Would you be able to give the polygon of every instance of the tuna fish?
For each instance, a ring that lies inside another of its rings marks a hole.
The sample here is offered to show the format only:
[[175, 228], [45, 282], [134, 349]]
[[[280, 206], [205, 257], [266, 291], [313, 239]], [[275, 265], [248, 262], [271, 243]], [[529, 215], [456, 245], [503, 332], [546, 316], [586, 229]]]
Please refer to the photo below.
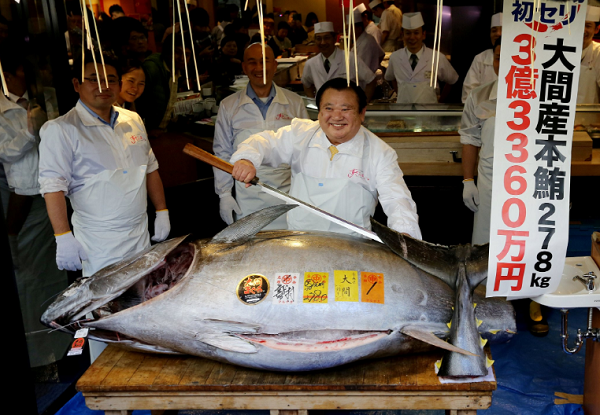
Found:
[[486, 299], [482, 289], [473, 290], [486, 275], [487, 246], [469, 246], [444, 247], [412, 239], [374, 222], [373, 229], [388, 246], [369, 240], [325, 232], [273, 231], [259, 232], [263, 227], [295, 206], [279, 205], [255, 213], [231, 225], [211, 239], [192, 241], [182, 237], [160, 243], [134, 257], [104, 268], [90, 278], [78, 281], [59, 295], [42, 316], [43, 324], [71, 333], [82, 326], [92, 328], [91, 338], [135, 350], [162, 353], [195, 355], [253, 368], [283, 371], [304, 371], [328, 368], [362, 359], [425, 351], [437, 347], [448, 349], [439, 372], [446, 376], [479, 376], [487, 373], [483, 344], [487, 340], [498, 342], [509, 340], [515, 332], [514, 309], [503, 299]]

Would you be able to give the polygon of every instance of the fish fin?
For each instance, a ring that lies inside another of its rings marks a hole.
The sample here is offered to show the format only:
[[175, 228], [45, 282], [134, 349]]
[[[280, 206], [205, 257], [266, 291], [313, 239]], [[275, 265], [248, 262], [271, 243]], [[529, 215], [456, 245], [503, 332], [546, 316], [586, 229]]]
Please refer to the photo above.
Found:
[[211, 243], [245, 243], [253, 237], [266, 226], [283, 214], [299, 205], [293, 205], [281, 204], [268, 207], [255, 212], [235, 222], [220, 232], [211, 239]]
[[399, 330], [401, 333], [437, 347], [445, 349], [450, 351], [472, 356], [477, 356], [477, 355], [455, 346], [439, 338], [429, 331], [425, 331], [416, 327], [412, 326], [407, 326]]
[[242, 339], [234, 335], [222, 332], [204, 332], [204, 333], [196, 335], [196, 339], [219, 349], [227, 351], [249, 354], [257, 352], [257, 347], [248, 341]]

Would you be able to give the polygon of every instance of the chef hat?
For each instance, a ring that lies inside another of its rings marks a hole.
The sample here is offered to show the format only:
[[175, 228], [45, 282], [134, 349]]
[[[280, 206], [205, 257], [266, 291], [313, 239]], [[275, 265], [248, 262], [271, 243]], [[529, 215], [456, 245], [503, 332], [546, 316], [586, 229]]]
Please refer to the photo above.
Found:
[[502, 27], [502, 12], [501, 12], [493, 15], [491, 19], [491, 28], [496, 27]]
[[600, 21], [600, 7], [597, 7], [588, 5], [587, 10], [586, 17], [585, 21], [597, 22]]
[[335, 33], [334, 27], [332, 22], [322, 22], [318, 23], [314, 23], [314, 32], [315, 34], [324, 33], [334, 32]]
[[420, 12], [414, 13], [404, 13], [402, 19], [402, 28], [410, 30], [416, 29], [420, 27], [424, 26], [424, 22], [422, 16]]
[[360, 4], [354, 8], [355, 13], [358, 12], [360, 14], [365, 11], [367, 10], [366, 6], [362, 3]]
[[369, 8], [372, 10], [376, 7], [383, 4], [381, 0], [374, 0], [369, 3]]

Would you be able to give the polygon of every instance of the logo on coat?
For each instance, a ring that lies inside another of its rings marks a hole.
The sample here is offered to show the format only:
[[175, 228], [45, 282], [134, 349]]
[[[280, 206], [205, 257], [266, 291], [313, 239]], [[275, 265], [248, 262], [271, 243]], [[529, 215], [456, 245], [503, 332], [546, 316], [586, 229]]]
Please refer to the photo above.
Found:
[[141, 142], [147, 141], [147, 140], [144, 136], [140, 135], [133, 135], [129, 137], [129, 140], [132, 145], [133, 145], [137, 144]]
[[292, 120], [293, 118], [286, 114], [282, 113], [279, 113], [275, 118], [275, 120], [283, 120], [281, 119], [288, 120]]
[[363, 171], [356, 169], [352, 169], [348, 175], [348, 178], [356, 177], [355, 176], [367, 181], [369, 181], [369, 179], [365, 177]]

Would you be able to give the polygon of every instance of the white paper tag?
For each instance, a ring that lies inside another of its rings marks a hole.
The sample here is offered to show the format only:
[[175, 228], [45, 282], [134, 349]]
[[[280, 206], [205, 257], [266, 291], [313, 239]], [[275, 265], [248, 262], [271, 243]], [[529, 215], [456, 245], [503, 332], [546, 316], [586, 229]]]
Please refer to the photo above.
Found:
[[67, 356], [80, 355], [83, 353], [83, 349], [81, 348], [79, 349], [73, 349], [69, 351], [68, 350]]
[[272, 293], [273, 291], [273, 304], [293, 304], [297, 303], [297, 298], [299, 279], [299, 273], [292, 273], [282, 272], [276, 274], [274, 279]]
[[77, 338], [83, 338], [87, 337], [89, 330], [89, 328], [82, 328], [78, 330], [77, 330], [74, 336], [75, 340]]

